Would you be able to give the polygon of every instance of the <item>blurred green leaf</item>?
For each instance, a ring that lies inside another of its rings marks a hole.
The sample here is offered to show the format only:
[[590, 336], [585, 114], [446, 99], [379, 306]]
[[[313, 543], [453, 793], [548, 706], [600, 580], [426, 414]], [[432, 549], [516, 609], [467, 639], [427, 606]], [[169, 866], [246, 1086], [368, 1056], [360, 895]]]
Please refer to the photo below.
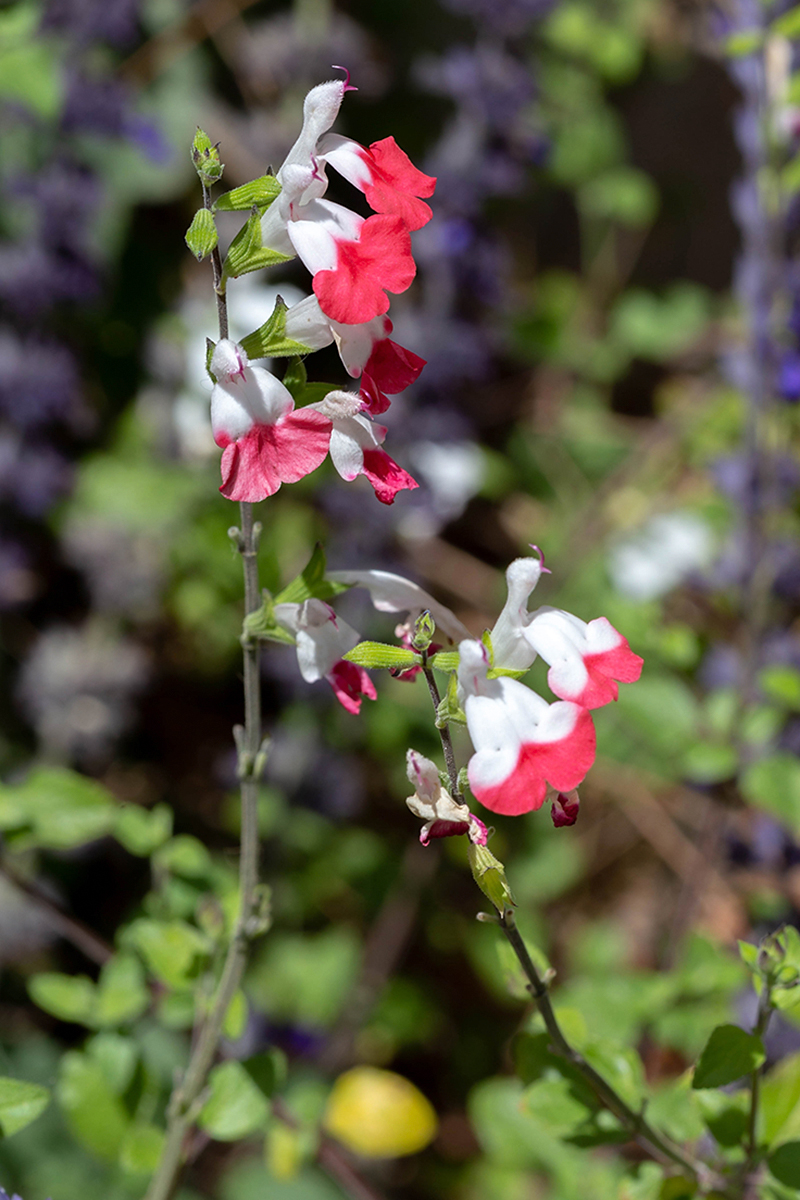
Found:
[[129, 1086], [138, 1061], [138, 1049], [132, 1038], [116, 1033], [104, 1032], [96, 1035], [87, 1041], [85, 1049], [88, 1056], [100, 1065], [106, 1080], [115, 1094], [122, 1095]]
[[762, 1080], [760, 1099], [760, 1112], [761, 1134], [766, 1145], [770, 1146], [781, 1140], [800, 1138], [800, 1052], [786, 1057], [769, 1071]]
[[77, 1051], [71, 1050], [65, 1053], [60, 1064], [56, 1095], [59, 1103], [75, 1136], [81, 1144], [101, 1159], [116, 1161], [129, 1121], [122, 1102], [110, 1086], [100, 1063]]
[[789, 1187], [800, 1189], [800, 1141], [792, 1141], [782, 1145], [770, 1154], [767, 1160], [767, 1164], [771, 1173], [782, 1183]]
[[158, 1165], [163, 1148], [165, 1135], [163, 1131], [155, 1125], [137, 1122], [130, 1125], [121, 1142], [119, 1153], [119, 1164], [126, 1173], [134, 1175], [151, 1175]]
[[100, 1027], [118, 1026], [134, 1020], [142, 1014], [150, 1003], [150, 993], [146, 985], [143, 968], [138, 960], [131, 955], [121, 953], [116, 955], [102, 968], [96, 990], [93, 1018], [96, 1025]]
[[750, 1093], [744, 1090], [733, 1094], [707, 1089], [698, 1089], [695, 1094], [696, 1102], [705, 1123], [712, 1135], [721, 1146], [732, 1147], [742, 1145], [748, 1127], [749, 1117]]
[[706, 741], [698, 742], [688, 747], [683, 755], [683, 769], [688, 779], [701, 784], [708, 784], [722, 781], [735, 776], [739, 760], [739, 756], [734, 746]]
[[692, 1084], [693, 1089], [720, 1087], [734, 1082], [763, 1065], [766, 1057], [761, 1039], [734, 1025], [722, 1025], [713, 1030], [696, 1066]]
[[21, 3], [6, 8], [0, 15], [0, 99], [21, 104], [44, 118], [55, 118], [61, 106], [63, 89], [63, 72], [61, 67], [58, 42], [40, 28], [41, 13], [37, 4]]
[[116, 815], [116, 801], [105, 788], [82, 775], [64, 768], [34, 768], [22, 784], [0, 787], [0, 827], [14, 830], [14, 843], [17, 848], [33, 846], [49, 849], [69, 849], [94, 840], [110, 831]]
[[47, 1088], [37, 1084], [5, 1076], [0, 1076], [0, 1128], [4, 1136], [8, 1137], [23, 1129], [40, 1116], [50, 1103], [50, 1093]]
[[657, 362], [667, 361], [688, 348], [698, 337], [708, 319], [709, 311], [708, 294], [700, 286], [688, 283], [675, 283], [661, 296], [639, 289], [628, 289], [616, 303], [611, 313], [609, 335], [636, 357]]
[[169, 986], [177, 988], [187, 987], [192, 982], [201, 961], [207, 954], [209, 949], [208, 939], [197, 929], [180, 920], [162, 921], [146, 918], [138, 918], [125, 931], [125, 942], [138, 950], [151, 972]]
[[742, 794], [748, 802], [765, 811], [783, 823], [791, 833], [800, 833], [800, 762], [797, 757], [785, 751], [779, 751], [757, 761], [745, 769], [740, 780]]
[[73, 976], [52, 972], [32, 976], [28, 982], [28, 991], [33, 1001], [42, 1009], [59, 1019], [89, 1026], [93, 1023], [96, 986], [88, 977], [80, 975]]
[[261, 947], [248, 974], [247, 989], [248, 997], [255, 1008], [274, 1017], [321, 1028], [329, 1026], [339, 1013], [355, 979], [360, 957], [360, 943], [354, 932], [346, 926], [333, 926], [319, 934], [294, 934], [275, 932]]
[[131, 853], [143, 857], [151, 854], [171, 836], [173, 823], [173, 811], [167, 804], [157, 804], [151, 809], [146, 809], [138, 805], [124, 804], [117, 811], [113, 832], [118, 841]]
[[269, 1111], [267, 1102], [262, 1092], [255, 1084], [241, 1063], [237, 1061], [228, 1061], [213, 1068], [209, 1076], [210, 1095], [198, 1117], [198, 1124], [213, 1138], [220, 1141], [235, 1141], [248, 1136], [265, 1127]]
[[770, 700], [793, 711], [800, 711], [800, 671], [792, 667], [781, 665], [773, 665], [763, 669], [758, 676], [758, 683], [760, 688]]
[[579, 191], [578, 202], [583, 211], [593, 217], [615, 220], [624, 225], [636, 228], [645, 227], [653, 221], [658, 208], [658, 192], [651, 179], [644, 172], [632, 167], [618, 167], [588, 181]]
[[153, 868], [158, 871], [167, 871], [192, 880], [205, 878], [212, 867], [212, 859], [204, 844], [198, 839], [190, 835], [180, 834], [158, 847], [153, 854]]

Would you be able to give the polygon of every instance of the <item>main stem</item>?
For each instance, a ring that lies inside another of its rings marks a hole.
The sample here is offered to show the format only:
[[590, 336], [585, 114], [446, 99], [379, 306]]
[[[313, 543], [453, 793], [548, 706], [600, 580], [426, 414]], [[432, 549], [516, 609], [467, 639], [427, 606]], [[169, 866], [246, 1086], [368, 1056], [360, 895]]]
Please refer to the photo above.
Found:
[[[258, 775], [261, 753], [261, 727], [258, 641], [246, 639], [243, 643], [244, 707], [244, 727], [236, 730], [237, 738], [241, 802], [240, 883], [240, 908], [211, 1008], [200, 1031], [184, 1075], [175, 1086], [168, 1106], [166, 1138], [160, 1161], [144, 1200], [169, 1200], [177, 1184], [185, 1158], [185, 1143], [202, 1102], [202, 1093], [221, 1040], [223, 1024], [230, 1005], [240, 986], [246, 963], [249, 942], [257, 926], [258, 894], [258, 832], [257, 817]], [[260, 527], [254, 521], [252, 504], [240, 503], [241, 529], [230, 531], [242, 556], [246, 615], [260, 607], [257, 555]], [[225, 293], [222, 287], [222, 268], [219, 252], [215, 249], [212, 259], [215, 293], [217, 300], [220, 338], [227, 337], [228, 325]], [[205, 208], [211, 208], [210, 194], [204, 186], [203, 193]]]

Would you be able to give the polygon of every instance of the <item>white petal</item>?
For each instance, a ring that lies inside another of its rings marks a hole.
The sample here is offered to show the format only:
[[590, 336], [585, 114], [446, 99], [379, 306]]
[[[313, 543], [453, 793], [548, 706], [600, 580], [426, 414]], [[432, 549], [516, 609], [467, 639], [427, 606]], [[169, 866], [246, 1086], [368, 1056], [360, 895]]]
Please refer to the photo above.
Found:
[[322, 270], [334, 270], [337, 264], [337, 243], [343, 241], [357, 241], [365, 219], [341, 206], [325, 200], [315, 200], [297, 210], [297, 217], [289, 223], [288, 234], [294, 248], [306, 267], [313, 275]]
[[297, 617], [297, 654], [301, 675], [308, 682], [315, 682], [327, 676], [339, 660], [360, 641], [359, 634], [337, 616], [331, 607], [318, 599], [311, 599], [301, 605]]
[[303, 108], [303, 127], [298, 138], [278, 172], [278, 178], [281, 180], [287, 166], [308, 161], [314, 151], [318, 139], [331, 128], [338, 114], [345, 92], [345, 85], [343, 81], [336, 80], [316, 85], [305, 97]]
[[210, 367], [212, 373], [219, 380], [228, 380], [237, 377], [243, 377], [244, 371], [248, 364], [248, 357], [241, 346], [228, 338], [222, 338], [216, 345], [211, 358]]
[[363, 450], [377, 447], [383, 440], [387, 431], [386, 427], [379, 425], [360, 415], [355, 415], [349, 417], [334, 419], [330, 445], [330, 456], [334, 467], [343, 479], [351, 481], [360, 473], [363, 467]]
[[241, 437], [255, 424], [273, 424], [293, 409], [294, 403], [291, 395], [281, 382], [263, 368], [247, 366], [242, 377], [217, 382], [212, 392], [211, 403], [212, 429], [216, 440], [221, 433], [233, 441]]
[[[431, 760], [410, 748], [407, 752], [407, 776], [419, 798], [426, 800], [431, 804], [435, 802], [442, 790], [441, 780], [436, 766]], [[425, 816], [434, 816], [433, 809]]]
[[415, 583], [395, 574], [379, 570], [343, 570], [327, 572], [329, 579], [367, 588], [373, 604], [378, 611], [390, 613], [407, 613], [412, 621], [424, 610], [430, 611], [438, 629], [455, 643], [470, 637], [469, 632], [450, 610], [436, 600]]
[[469, 761], [469, 775], [472, 786], [481, 789], [492, 788], [504, 782], [512, 773], [517, 763], [521, 746], [521, 740], [516, 730], [507, 720], [504, 706], [489, 696], [473, 695], [467, 698], [465, 706], [468, 728], [476, 752]]
[[542, 571], [542, 563], [540, 558], [520, 558], [511, 563], [506, 572], [506, 580], [508, 593], [506, 602], [491, 633], [495, 666], [522, 671], [530, 666], [536, 657], [535, 650], [523, 639], [523, 632], [531, 618], [527, 610], [528, 598], [538, 582]]
[[349, 325], [335, 322], [331, 322], [332, 327], [342, 361], [351, 377], [357, 377], [361, 375], [376, 342], [387, 338], [391, 330], [391, 323], [385, 315], [380, 315], [367, 322], [357, 325]]
[[364, 156], [363, 147], [357, 142], [336, 134], [326, 134], [320, 141], [317, 147], [317, 153], [327, 161], [338, 173], [363, 192], [372, 179], [372, 172]]
[[324, 348], [334, 340], [334, 332], [331, 321], [323, 314], [315, 295], [311, 295], [289, 308], [285, 315], [285, 331], [287, 337], [299, 342], [313, 350]]

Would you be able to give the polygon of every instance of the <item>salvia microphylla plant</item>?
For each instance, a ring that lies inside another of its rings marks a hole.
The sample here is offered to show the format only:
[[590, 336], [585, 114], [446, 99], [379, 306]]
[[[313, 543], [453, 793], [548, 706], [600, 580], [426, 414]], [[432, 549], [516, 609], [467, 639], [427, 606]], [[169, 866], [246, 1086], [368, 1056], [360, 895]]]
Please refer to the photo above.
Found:
[[[245, 585], [244, 655], [245, 725], [236, 732], [242, 805], [239, 913], [213, 997], [168, 1106], [166, 1140], [146, 1200], [169, 1200], [185, 1159], [229, 1009], [242, 978], [250, 941], [266, 932], [270, 922], [267, 893], [257, 881], [257, 782], [269, 751], [260, 731], [258, 648], [262, 639], [293, 645], [305, 681], [327, 681], [345, 710], [354, 715], [378, 693], [367, 669], [382, 668], [409, 682], [422, 675], [429, 689], [446, 769], [408, 749], [409, 809], [422, 820], [421, 841], [465, 834], [473, 877], [494, 908], [481, 919], [497, 922], [518, 960], [543, 1023], [546, 1054], [562, 1065], [569, 1088], [578, 1087], [598, 1143], [596, 1113], [613, 1114], [612, 1140], [634, 1140], [651, 1158], [686, 1180], [689, 1194], [714, 1188], [741, 1196], [760, 1160], [756, 1128], [761, 1036], [779, 991], [795, 984], [794, 943], [777, 939], [750, 962], [762, 992], [756, 1033], [716, 1031], [697, 1068], [697, 1087], [717, 1086], [751, 1073], [751, 1114], [744, 1161], [731, 1170], [696, 1159], [646, 1118], [603, 1071], [567, 1040], [548, 997], [549, 972], [537, 968], [514, 922], [514, 900], [502, 865], [488, 847], [491, 832], [465, 801], [467, 785], [484, 810], [513, 817], [538, 810], [548, 801], [555, 826], [574, 825], [579, 811], [578, 788], [595, 760], [593, 710], [618, 698], [618, 683], [638, 680], [643, 661], [603, 616], [588, 621], [547, 605], [529, 612], [528, 601], [546, 567], [540, 550], [513, 562], [506, 573], [508, 597], [492, 629], [476, 640], [455, 615], [411, 581], [381, 570], [327, 570], [319, 547], [301, 575], [274, 596], [258, 590], [258, 529], [250, 506], [316, 470], [328, 455], [345, 481], [364, 475], [383, 504], [417, 483], [381, 448], [387, 430], [372, 419], [420, 375], [424, 360], [392, 341], [388, 294], [406, 291], [415, 275], [410, 234], [428, 221], [435, 180], [416, 169], [390, 136], [366, 148], [331, 131], [350, 82], [348, 77], [316, 86], [305, 99], [302, 131], [279, 170], [215, 198], [210, 191], [224, 173], [218, 148], [199, 130], [192, 154], [205, 199], [187, 234], [187, 243], [199, 259], [211, 255], [219, 320], [218, 339], [208, 347], [213, 434], [222, 452], [222, 494], [241, 505], [241, 527], [230, 532], [243, 557]], [[296, 257], [310, 270], [312, 295], [289, 308], [280, 299], [266, 323], [237, 344], [228, 337], [226, 290], [232, 278]], [[366, 588], [376, 609], [397, 620], [394, 643], [363, 641], [328, 602], [350, 587]], [[335, 342], [347, 374], [360, 382], [356, 391], [306, 381], [305, 355]], [[365, 218], [325, 198], [331, 167], [362, 192], [375, 215]], [[223, 260], [218, 246], [216, 212], [250, 211]], [[553, 701], [536, 694], [522, 679], [538, 656], [546, 662]], [[453, 722], [465, 724], [474, 749], [465, 769], [459, 770], [449, 728]], [[253, 360], [289, 358], [282, 380]], [[717, 1038], [725, 1056], [742, 1060], [719, 1071]]]
[[[415, 277], [410, 234], [428, 221], [435, 180], [417, 170], [390, 136], [366, 148], [331, 131], [350, 79], [315, 86], [306, 98], [301, 133], [279, 170], [214, 197], [224, 170], [218, 147], [200, 130], [191, 149], [205, 200], [186, 236], [197, 258], [211, 257], [219, 325], [206, 362], [213, 381], [211, 416], [215, 440], [222, 450], [222, 494], [240, 505], [240, 525], [229, 533], [244, 562], [244, 725], [235, 729], [241, 796], [241, 845], [237, 905], [208, 904], [196, 922], [140, 916], [121, 931], [118, 948], [101, 947], [99, 982], [50, 974], [34, 977], [31, 992], [45, 1010], [99, 1032], [89, 1053], [71, 1051], [61, 1103], [81, 1071], [95, 1081], [100, 1056], [114, 1051], [114, 1029], [141, 1016], [150, 1003], [145, 967], [171, 999], [189, 999], [193, 1036], [187, 1062], [171, 1090], [164, 1131], [150, 1110], [124, 1136], [119, 1159], [152, 1176], [145, 1200], [168, 1200], [205, 1134], [229, 1141], [267, 1128], [268, 1114], [292, 1130], [299, 1123], [275, 1094], [283, 1086], [279, 1066], [217, 1060], [223, 1037], [236, 1038], [230, 1014], [247, 1010], [241, 986], [250, 946], [271, 927], [270, 891], [258, 881], [258, 784], [270, 747], [261, 737], [259, 647], [266, 640], [294, 647], [303, 679], [328, 682], [340, 704], [354, 717], [378, 692], [368, 670], [385, 669], [410, 684], [426, 681], [441, 742], [444, 770], [413, 748], [407, 751], [408, 807], [422, 822], [420, 842], [463, 835], [473, 875], [492, 910], [478, 917], [500, 926], [536, 1008], [516, 1040], [515, 1065], [527, 1086], [540, 1087], [570, 1114], [571, 1146], [636, 1143], [639, 1164], [621, 1185], [623, 1200], [673, 1200], [698, 1195], [779, 1200], [800, 1184], [800, 1143], [773, 1144], [763, 1116], [771, 1079], [762, 1084], [763, 1036], [772, 1012], [796, 1005], [800, 975], [800, 937], [792, 928], [741, 951], [759, 998], [754, 1031], [726, 1024], [715, 1029], [679, 1097], [695, 1124], [650, 1119], [641, 1060], [632, 1048], [610, 1054], [560, 1020], [549, 998], [553, 973], [524, 941], [515, 922], [513, 895], [502, 864], [490, 849], [492, 832], [467, 802], [468, 790], [484, 811], [518, 817], [548, 805], [555, 827], [571, 827], [579, 815], [578, 789], [596, 758], [593, 711], [617, 699], [618, 684], [638, 681], [643, 661], [603, 616], [583, 619], [551, 606], [527, 607], [546, 565], [539, 549], [512, 562], [506, 573], [507, 598], [492, 628], [477, 639], [452, 612], [413, 582], [383, 570], [328, 570], [320, 547], [300, 575], [272, 596], [258, 588], [258, 528], [251, 506], [312, 472], [329, 456], [346, 481], [364, 475], [383, 504], [417, 484], [382, 448], [386, 430], [373, 420], [423, 371], [424, 361], [392, 341], [388, 293], [403, 292]], [[311, 295], [289, 308], [280, 299], [268, 321], [237, 344], [228, 337], [226, 293], [232, 279], [295, 257], [310, 270]], [[105, 800], [88, 837], [125, 824], [123, 843], [165, 870], [171, 824], [168, 812], [112, 814]], [[330, 604], [349, 588], [363, 588], [394, 628], [394, 642], [364, 641]], [[0, 1078], [0, 1123], [6, 1134], [34, 1119], [48, 1103], [47, 1089]], [[309, 353], [335, 343], [356, 391], [307, 380], [303, 360]], [[376, 214], [365, 219], [325, 198], [329, 166], [361, 191]], [[223, 259], [216, 230], [217, 212], [248, 214]], [[538, 656], [547, 664], [551, 700], [537, 694], [523, 679]], [[450, 732], [453, 723], [464, 725], [473, 746], [467, 764], [460, 769]], [[420, 1138], [409, 1137], [395, 1153], [410, 1153], [428, 1143], [436, 1126], [431, 1112]], [[198, 1001], [193, 991], [198, 962], [206, 962], [208, 983]], [[282, 380], [255, 360], [288, 358]], [[22, 784], [11, 828], [27, 827]], [[317, 1117], [306, 1150], [314, 1154]], [[353, 1194], [368, 1194], [359, 1180]]]

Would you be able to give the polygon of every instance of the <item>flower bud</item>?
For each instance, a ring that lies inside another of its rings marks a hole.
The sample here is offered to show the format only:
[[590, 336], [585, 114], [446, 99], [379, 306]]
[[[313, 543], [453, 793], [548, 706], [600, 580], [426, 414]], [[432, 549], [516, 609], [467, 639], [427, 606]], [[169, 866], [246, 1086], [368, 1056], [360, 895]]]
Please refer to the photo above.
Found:
[[426, 651], [430, 646], [436, 629], [435, 622], [432, 617], [430, 611], [424, 610], [415, 621], [411, 641], [413, 648], [419, 651]]
[[214, 145], [206, 133], [198, 127], [192, 145], [191, 155], [194, 166], [203, 185], [207, 187], [219, 181], [224, 171], [224, 165], [220, 160], [218, 144]]
[[471, 843], [468, 848], [468, 856], [473, 876], [479, 888], [501, 914], [509, 907], [515, 906], [510, 887], [506, 878], [504, 866], [485, 845]]

